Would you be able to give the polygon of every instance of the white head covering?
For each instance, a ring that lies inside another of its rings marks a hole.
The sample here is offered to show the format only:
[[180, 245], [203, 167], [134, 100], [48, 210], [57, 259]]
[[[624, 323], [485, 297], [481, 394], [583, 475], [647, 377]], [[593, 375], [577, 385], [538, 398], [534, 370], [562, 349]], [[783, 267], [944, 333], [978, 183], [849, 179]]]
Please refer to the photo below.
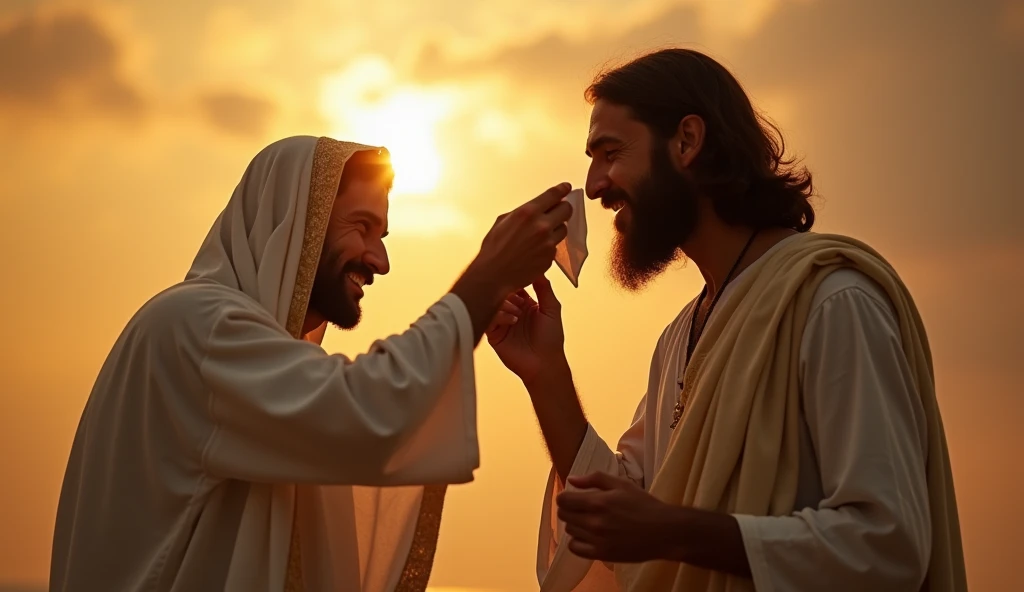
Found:
[[382, 148], [307, 136], [298, 136], [277, 141], [264, 149], [252, 160], [224, 210], [214, 224], [195, 259], [186, 279], [204, 278], [240, 290], [264, 306], [294, 337], [299, 337], [329, 218], [345, 163], [355, 152], [366, 151], [384, 152]]
[[[320, 343], [326, 329], [326, 322], [307, 336], [300, 335], [329, 219], [345, 163], [354, 153], [369, 150], [383, 153], [385, 149], [329, 139], [305, 136], [282, 139], [266, 147], [253, 159], [221, 215], [216, 220], [185, 279], [211, 281], [240, 290], [266, 308], [292, 336]], [[364, 590], [379, 589], [398, 578], [398, 590], [424, 590], [430, 574], [446, 487], [407, 487], [385, 488], [283, 484], [268, 495], [266, 489], [251, 489], [240, 527], [234, 565], [259, 565], [258, 554], [284, 552], [284, 549], [254, 549], [243, 544], [251, 529], [257, 529], [272, 515], [271, 523], [293, 522], [286, 589], [352, 589], [352, 582], [360, 582]], [[231, 573], [227, 588], [244, 588], [255, 574]], [[268, 573], [265, 581], [281, 580]], [[254, 541], [266, 533], [252, 532]]]

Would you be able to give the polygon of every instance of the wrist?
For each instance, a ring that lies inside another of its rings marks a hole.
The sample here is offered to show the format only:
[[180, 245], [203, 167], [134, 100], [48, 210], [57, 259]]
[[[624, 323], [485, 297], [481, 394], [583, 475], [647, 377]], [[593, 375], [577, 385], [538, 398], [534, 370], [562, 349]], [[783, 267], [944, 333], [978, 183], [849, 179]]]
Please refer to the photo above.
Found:
[[752, 577], [742, 531], [735, 516], [727, 513], [702, 510], [690, 507], [668, 506], [663, 518], [656, 527], [658, 540], [658, 558], [748, 578]]
[[512, 292], [512, 288], [506, 288], [503, 282], [485, 269], [481, 268], [475, 259], [456, 281], [450, 291], [463, 298], [484, 303], [498, 307], [505, 298]]
[[485, 270], [478, 269], [475, 262], [470, 265], [456, 281], [450, 291], [461, 298], [487, 306], [499, 307], [508, 293], [504, 292], [500, 282]]
[[523, 384], [531, 396], [543, 390], [548, 390], [553, 386], [568, 384], [571, 389], [573, 383], [571, 370], [563, 350], [557, 354], [549, 357], [544, 360], [542, 368], [534, 375], [527, 377], [523, 377]]
[[660, 520], [653, 526], [656, 530], [652, 538], [658, 543], [657, 559], [683, 563], [688, 562], [689, 554], [686, 543], [691, 537], [691, 531], [693, 527], [692, 512], [690, 508], [665, 504], [664, 520]]
[[494, 316], [501, 306], [503, 300], [507, 296], [492, 278], [490, 274], [482, 273], [471, 265], [459, 278], [449, 291], [461, 300], [468, 312], [473, 326], [474, 343], [479, 342]]

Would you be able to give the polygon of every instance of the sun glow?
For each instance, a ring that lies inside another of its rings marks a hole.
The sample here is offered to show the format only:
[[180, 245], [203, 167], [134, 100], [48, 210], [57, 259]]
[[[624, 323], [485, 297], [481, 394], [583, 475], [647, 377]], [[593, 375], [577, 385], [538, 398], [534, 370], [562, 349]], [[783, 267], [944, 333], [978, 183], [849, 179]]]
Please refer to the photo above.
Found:
[[344, 70], [325, 80], [321, 101], [321, 109], [334, 126], [336, 138], [386, 147], [390, 151], [395, 173], [393, 193], [397, 195], [427, 195], [436, 188], [442, 173], [442, 163], [436, 137], [437, 125], [450, 113], [454, 104], [453, 94], [447, 91], [400, 83], [388, 61], [378, 56], [362, 56]]

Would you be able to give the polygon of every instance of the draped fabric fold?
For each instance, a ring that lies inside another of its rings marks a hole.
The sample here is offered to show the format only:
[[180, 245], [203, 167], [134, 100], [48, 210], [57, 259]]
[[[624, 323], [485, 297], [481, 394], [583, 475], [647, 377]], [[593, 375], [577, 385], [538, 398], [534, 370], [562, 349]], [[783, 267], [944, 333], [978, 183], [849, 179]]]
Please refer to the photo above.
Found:
[[[326, 328], [325, 324], [306, 337], [301, 332], [328, 222], [346, 161], [356, 152], [380, 148], [322, 138], [296, 137], [272, 145], [266, 158], [255, 159], [190, 270], [188, 278], [206, 278], [237, 287], [272, 311], [293, 337], [321, 344]], [[247, 504], [246, 518], [288, 513], [291, 521], [285, 582], [286, 591], [339, 589], [337, 575], [326, 574], [320, 557], [311, 557], [313, 550], [344, 551], [340, 567], [360, 572], [364, 590], [389, 590], [397, 573], [399, 578], [396, 590], [425, 590], [431, 570], [446, 486], [387, 488], [299, 485], [277, 488], [271, 496], [253, 496]], [[365, 548], [360, 554], [348, 548], [348, 540], [362, 540], [366, 546], [372, 545], [375, 562], [352, 561], [370, 554]], [[308, 157], [298, 160], [280, 158], [288, 150], [304, 150]], [[284, 169], [291, 163], [301, 163], [301, 171]], [[238, 558], [241, 565], [257, 558]], [[389, 508], [387, 514], [380, 511], [384, 503]]]
[[[779, 516], [791, 512], [797, 490], [799, 387], [798, 350], [814, 292], [829, 273], [842, 267], [855, 267], [882, 286], [892, 301], [898, 316], [904, 353], [910, 365], [928, 424], [927, 481], [933, 533], [929, 571], [923, 590], [941, 592], [967, 590], [964, 560], [949, 457], [936, 397], [931, 355], [922, 321], [908, 291], [890, 265], [869, 246], [844, 236], [808, 234], [789, 241], [772, 255], [758, 261], [731, 287], [735, 292], [707, 325], [684, 375], [684, 412], [649, 491], [666, 503], [736, 514]], [[615, 571], [621, 589], [635, 592], [654, 590], [733, 592], [752, 590], [752, 581], [677, 563], [658, 561], [632, 565], [617, 565]]]

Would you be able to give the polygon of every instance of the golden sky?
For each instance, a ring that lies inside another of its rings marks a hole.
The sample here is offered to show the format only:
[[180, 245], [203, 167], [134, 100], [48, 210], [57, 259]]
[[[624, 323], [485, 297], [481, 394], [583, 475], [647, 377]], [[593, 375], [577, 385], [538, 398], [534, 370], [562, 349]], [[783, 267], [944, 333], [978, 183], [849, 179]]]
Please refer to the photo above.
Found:
[[[393, 272], [368, 288], [363, 326], [352, 332], [329, 332], [325, 347], [355, 355], [376, 338], [402, 330], [451, 285], [495, 217], [559, 181], [584, 182], [587, 161], [583, 153], [589, 111], [581, 92], [595, 72], [645, 50], [675, 44], [704, 49], [733, 69], [755, 100], [783, 128], [789, 148], [811, 168], [821, 195], [817, 230], [850, 234], [871, 243], [892, 261], [911, 288], [929, 331], [957, 487], [972, 591], [1006, 590], [1017, 578], [1022, 520], [1016, 503], [1024, 494], [1020, 456], [1024, 413], [1021, 391], [1024, 189], [1015, 168], [1024, 160], [1024, 1], [696, 0], [687, 1], [437, 0], [430, 2], [296, 0], [129, 2], [125, 0], [4, 0], [0, 5], [0, 249], [5, 255], [0, 303], [4, 348], [0, 368], [0, 591], [45, 585], [56, 502], [74, 430], [96, 373], [122, 326], [146, 299], [184, 276], [193, 255], [251, 157], [268, 142], [307, 133], [389, 146], [398, 167], [389, 244]], [[536, 589], [534, 553], [548, 460], [525, 392], [484, 344], [477, 356], [482, 466], [474, 483], [450, 490], [432, 583], [446, 589], [518, 591]], [[577, 291], [555, 270], [549, 274], [564, 305], [568, 353], [585, 408], [598, 431], [613, 441], [626, 426], [645, 388], [649, 359], [661, 330], [701, 288], [695, 266], [678, 265], [645, 294], [628, 295], [612, 286], [607, 269], [611, 216], [590, 204], [590, 255]]]

